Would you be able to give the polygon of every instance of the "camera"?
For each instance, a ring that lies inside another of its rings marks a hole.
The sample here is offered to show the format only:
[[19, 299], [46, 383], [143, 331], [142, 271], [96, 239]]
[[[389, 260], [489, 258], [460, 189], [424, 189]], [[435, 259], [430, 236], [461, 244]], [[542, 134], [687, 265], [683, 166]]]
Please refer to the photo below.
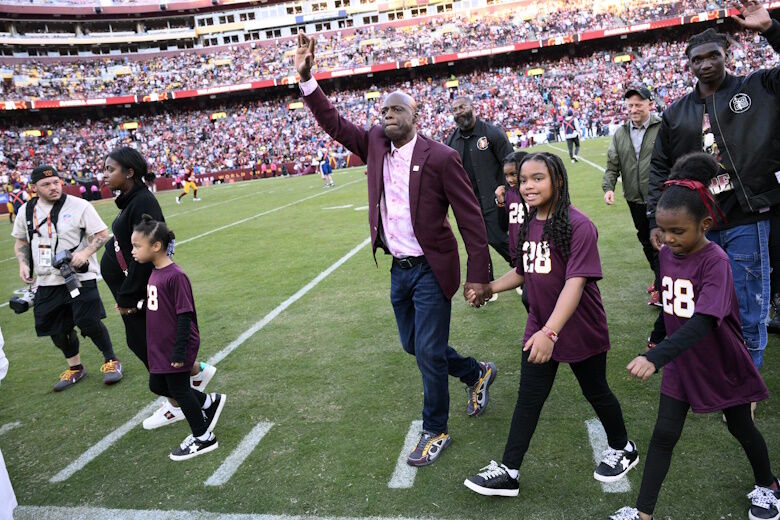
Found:
[[25, 312], [34, 305], [35, 291], [37, 287], [30, 287], [14, 292], [20, 296], [13, 296], [9, 301], [9, 306], [17, 315]]
[[[70, 251], [66, 250], [55, 255], [52, 261], [52, 267], [60, 270], [60, 274], [64, 278], [66, 287], [70, 293], [71, 298], [79, 297], [81, 284], [76, 277], [75, 273], [70, 263], [72, 259], [72, 255]], [[86, 272], [88, 268], [88, 264], [85, 265], [77, 271], [80, 272]]]

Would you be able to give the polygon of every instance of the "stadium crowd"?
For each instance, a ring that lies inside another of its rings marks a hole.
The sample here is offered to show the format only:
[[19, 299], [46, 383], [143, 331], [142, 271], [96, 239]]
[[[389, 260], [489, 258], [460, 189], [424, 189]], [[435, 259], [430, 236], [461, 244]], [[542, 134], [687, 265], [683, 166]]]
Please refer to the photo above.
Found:
[[[315, 126], [304, 109], [290, 110], [287, 105], [298, 98], [288, 96], [268, 100], [234, 103], [208, 109], [181, 109], [135, 118], [139, 125], [136, 130], [123, 130], [118, 127], [129, 118], [71, 121], [66, 125], [23, 126], [11, 125], [0, 129], [0, 137], [4, 145], [0, 162], [0, 174], [31, 170], [34, 164], [51, 163], [73, 176], [89, 178], [98, 171], [107, 151], [124, 144], [136, 145], [148, 159], [156, 174], [175, 176], [184, 171], [209, 172], [245, 167], [258, 163], [295, 163], [293, 173], [305, 171], [324, 149], [343, 159], [342, 149]], [[611, 128], [625, 120], [622, 105], [622, 94], [628, 84], [644, 83], [654, 91], [658, 107], [663, 108], [692, 87], [692, 77], [684, 68], [684, 44], [680, 42], [663, 42], [613, 51], [602, 51], [583, 57], [543, 60], [522, 66], [480, 70], [456, 78], [438, 77], [420, 81], [382, 85], [381, 93], [403, 88], [416, 98], [426, 100], [420, 107], [420, 131], [436, 139], [443, 139], [454, 126], [448, 107], [454, 95], [472, 95], [478, 115], [510, 131], [515, 145], [526, 146], [534, 140], [557, 139], [560, 119], [571, 109], [580, 121], [586, 137], [609, 134]], [[737, 75], [777, 63], [777, 57], [763, 39], [739, 36], [731, 46], [729, 67]], [[379, 121], [378, 99], [366, 100], [363, 89], [332, 92], [332, 97], [347, 118], [368, 125]], [[615, 63], [614, 56], [628, 54], [634, 59], [627, 63]], [[45, 137], [24, 136], [23, 131], [41, 129]], [[445, 87], [447, 79], [459, 79], [457, 90]], [[212, 121], [211, 114], [224, 111], [226, 117]], [[543, 74], [534, 76], [526, 74], [533, 69], [543, 69]]]
[[[501, 46], [513, 43], [594, 29], [619, 26], [721, 7], [720, 1], [710, 1], [706, 5], [690, 0], [670, 2], [664, 0], [607, 2], [603, 3], [555, 0], [536, 3], [475, 18], [462, 14], [431, 18], [420, 24], [402, 27], [372, 26], [357, 29], [351, 34], [336, 32], [318, 39], [318, 71], [341, 69], [395, 61], [400, 57], [415, 58]], [[82, 59], [72, 62], [30, 60], [25, 62], [0, 60], [0, 72], [10, 78], [0, 83], [0, 95], [12, 98], [67, 99], [90, 97], [148, 94], [154, 92], [211, 87], [262, 79], [285, 77], [293, 74], [290, 60], [295, 44], [293, 38], [281, 38], [262, 43], [226, 47], [203, 53], [188, 51], [172, 55], [160, 54], [141, 57], [136, 60], [121, 58]], [[535, 18], [527, 18], [529, 12], [537, 13]]]

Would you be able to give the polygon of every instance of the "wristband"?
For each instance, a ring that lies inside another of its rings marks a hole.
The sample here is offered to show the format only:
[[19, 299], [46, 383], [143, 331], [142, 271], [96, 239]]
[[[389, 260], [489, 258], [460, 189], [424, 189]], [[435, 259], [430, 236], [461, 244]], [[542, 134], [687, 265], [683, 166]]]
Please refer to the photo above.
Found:
[[558, 342], [558, 334], [550, 328], [545, 325], [546, 326], [543, 326], [541, 330], [544, 334], [547, 337], [554, 343]]

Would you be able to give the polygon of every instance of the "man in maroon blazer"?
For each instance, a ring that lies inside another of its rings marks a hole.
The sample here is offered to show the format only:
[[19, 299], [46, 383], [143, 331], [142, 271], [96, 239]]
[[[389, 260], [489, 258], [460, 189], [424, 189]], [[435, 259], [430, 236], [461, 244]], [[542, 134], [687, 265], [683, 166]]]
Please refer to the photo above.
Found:
[[488, 388], [495, 378], [496, 368], [494, 364], [460, 356], [448, 343], [452, 298], [460, 286], [460, 264], [457, 242], [448, 221], [448, 208], [452, 207], [468, 253], [466, 289], [474, 289], [478, 294], [477, 305], [484, 303], [489, 276], [489, 255], [487, 237], [481, 211], [457, 153], [449, 147], [416, 134], [417, 108], [413, 98], [401, 92], [394, 92], [385, 98], [382, 108], [382, 125], [365, 130], [342, 118], [319, 87], [311, 74], [314, 58], [315, 40], [300, 32], [295, 61], [305, 102], [322, 128], [332, 137], [363, 160], [367, 167], [370, 230], [374, 256], [378, 247], [393, 256], [391, 275], [391, 299], [403, 349], [415, 356], [422, 376], [424, 392], [423, 427], [418, 444], [407, 460], [410, 465], [421, 466], [433, 463], [451, 441], [447, 428], [449, 409], [448, 374], [457, 377], [468, 386], [467, 414], [478, 416], [488, 404]]

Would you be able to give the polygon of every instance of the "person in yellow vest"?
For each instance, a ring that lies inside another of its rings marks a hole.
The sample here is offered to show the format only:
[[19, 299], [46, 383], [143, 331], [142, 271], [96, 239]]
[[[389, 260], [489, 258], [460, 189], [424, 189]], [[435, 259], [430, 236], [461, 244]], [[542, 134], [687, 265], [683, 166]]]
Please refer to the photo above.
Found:
[[196, 177], [194, 173], [195, 172], [191, 172], [188, 177], [187, 177], [183, 187], [183, 192], [177, 196], [176, 200], [177, 204], [181, 204], [181, 198], [187, 195], [190, 189], [194, 190], [193, 191], [193, 201], [197, 202], [201, 200], [197, 195], [198, 188], [196, 182]]

